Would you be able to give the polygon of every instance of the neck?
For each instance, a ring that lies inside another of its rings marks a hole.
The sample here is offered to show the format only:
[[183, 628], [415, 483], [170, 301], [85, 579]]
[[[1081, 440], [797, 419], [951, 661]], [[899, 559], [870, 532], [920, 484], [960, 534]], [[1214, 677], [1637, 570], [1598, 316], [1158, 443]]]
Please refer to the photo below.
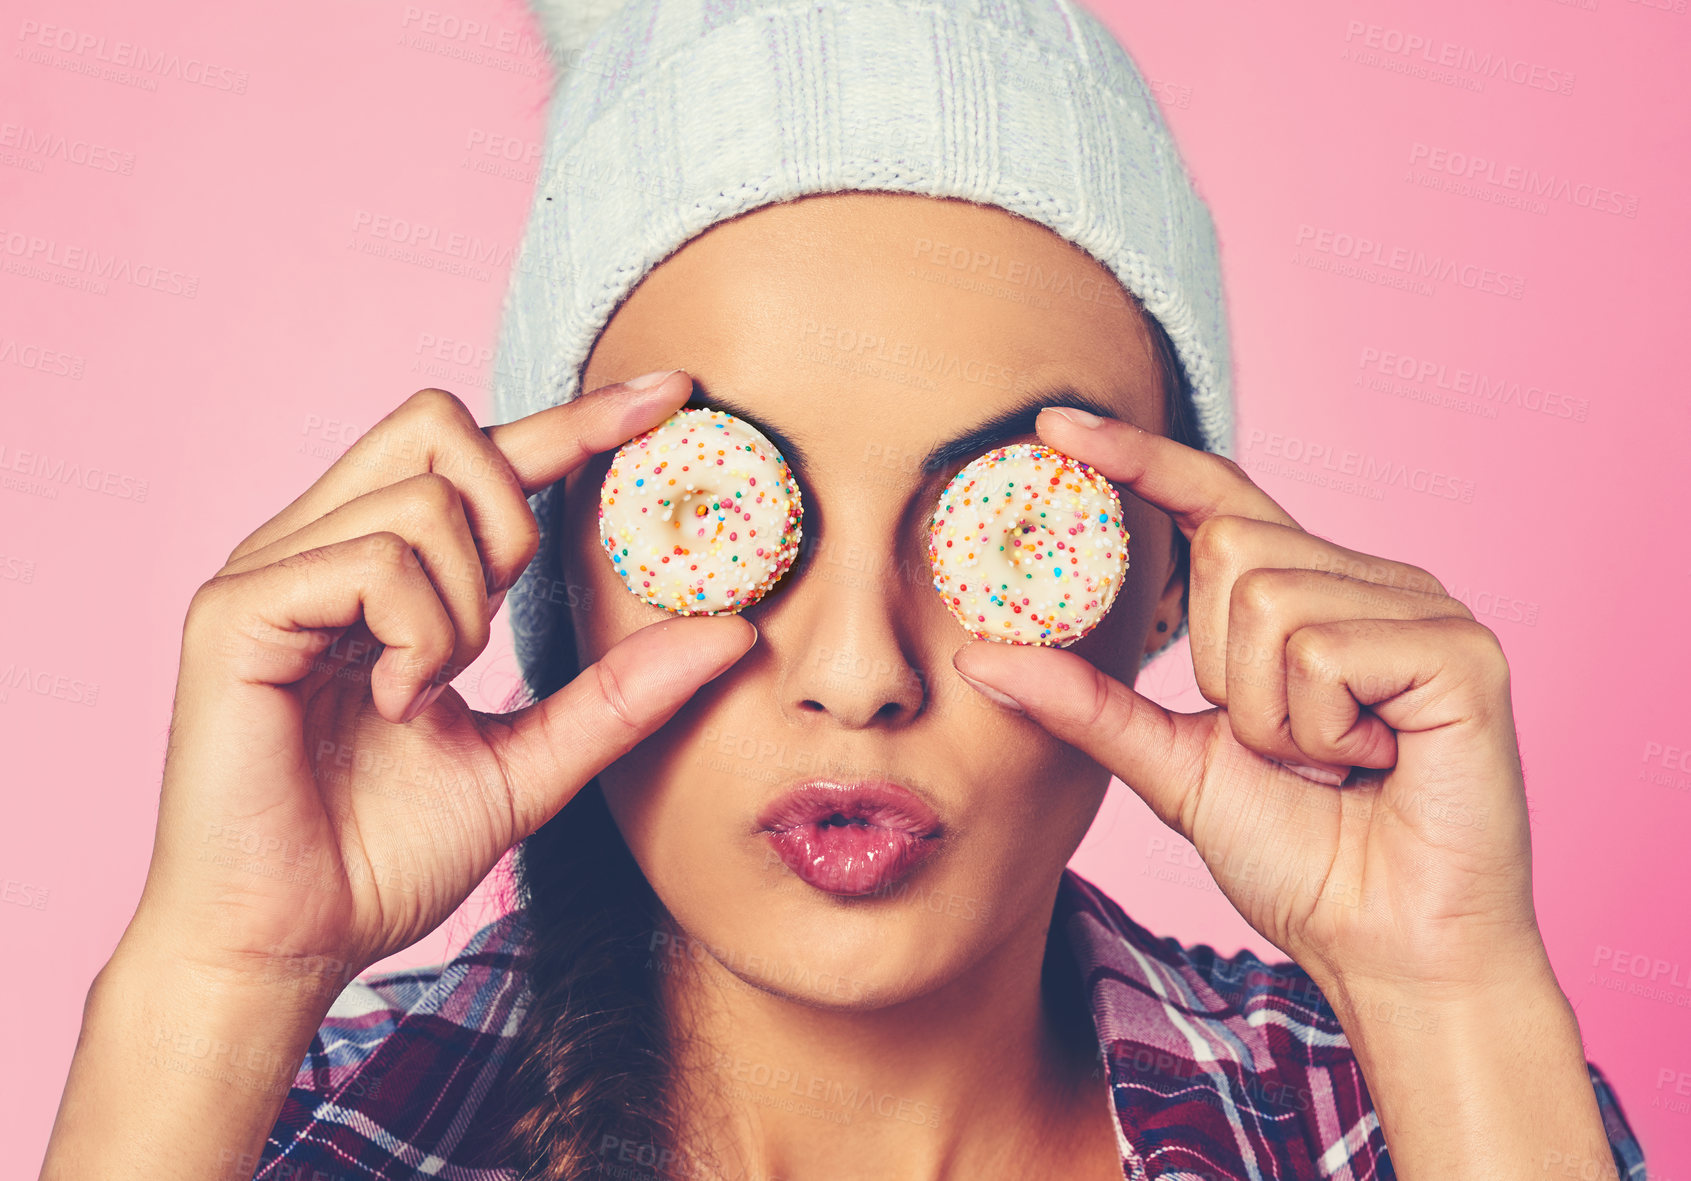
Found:
[[[1109, 1154], [1109, 1166], [1119, 1175], [1103, 1079], [1097, 1072], [1097, 1042], [1076, 981], [1057, 976], [1075, 991], [1048, 1005], [1042, 984], [1051, 910], [1036, 911], [970, 968], [927, 995], [867, 1010], [826, 1009], [747, 984], [712, 958], [662, 980], [663, 1004], [675, 1031], [676, 1077], [687, 1155], [715, 1163], [680, 1171], [681, 1177], [800, 1181], [814, 1177], [935, 1179], [997, 1175], [1075, 1175], [1053, 1164]], [[1077, 1020], [1062, 1020], [1062, 1009], [1083, 1006]], [[1060, 967], [1069, 950], [1061, 943], [1051, 949]]]

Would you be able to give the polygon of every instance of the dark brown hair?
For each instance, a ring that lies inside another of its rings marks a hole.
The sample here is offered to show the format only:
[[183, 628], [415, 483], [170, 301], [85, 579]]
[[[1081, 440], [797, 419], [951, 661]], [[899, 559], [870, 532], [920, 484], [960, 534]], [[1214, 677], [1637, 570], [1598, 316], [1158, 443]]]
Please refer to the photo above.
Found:
[[[516, 1059], [506, 1092], [509, 1107], [504, 1146], [508, 1163], [524, 1181], [562, 1181], [596, 1177], [675, 1177], [687, 1175], [676, 1154], [677, 1118], [671, 1085], [671, 1044], [658, 998], [653, 946], [669, 918], [617, 829], [596, 779], [588, 783], [561, 811], [519, 846], [515, 862], [516, 901], [526, 909], [533, 936], [523, 967], [532, 998], [511, 1050]], [[1161, 324], [1145, 315], [1164, 386], [1165, 434], [1191, 446], [1200, 446], [1185, 373]], [[544, 698], [570, 679], [557, 670], [533, 692]], [[1185, 569], [1186, 540], [1176, 531], [1176, 561]]]
[[507, 1093], [520, 1103], [508, 1132], [508, 1152], [520, 1178], [552, 1181], [625, 1173], [623, 1146], [641, 1163], [664, 1159], [675, 1136], [667, 1086], [669, 1059], [665, 1020], [656, 996], [656, 974], [650, 967], [652, 934], [661, 929], [662, 907], [624, 841], [594, 779], [519, 848], [516, 865], [519, 904], [526, 908], [534, 939], [524, 967], [532, 997], [512, 1050], [519, 1057]]

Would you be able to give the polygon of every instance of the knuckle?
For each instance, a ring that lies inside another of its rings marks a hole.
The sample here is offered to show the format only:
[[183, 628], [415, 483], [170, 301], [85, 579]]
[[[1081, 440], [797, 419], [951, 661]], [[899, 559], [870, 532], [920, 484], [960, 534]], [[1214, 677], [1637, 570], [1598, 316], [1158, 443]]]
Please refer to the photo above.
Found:
[[1116, 707], [1117, 701], [1110, 678], [1094, 667], [1091, 674], [1090, 699], [1084, 712], [1083, 730], [1092, 731], [1105, 724]]
[[1507, 687], [1510, 675], [1507, 656], [1498, 635], [1487, 626], [1474, 621], [1453, 621], [1458, 635], [1469, 654], [1473, 668], [1488, 688]]
[[1298, 629], [1287, 641], [1285, 650], [1288, 673], [1303, 680], [1318, 683], [1336, 680], [1338, 672], [1330, 641], [1319, 627], [1312, 626]]
[[399, 651], [393, 667], [394, 673], [403, 679], [447, 683], [463, 670], [449, 664], [455, 645], [455, 636], [449, 621], [435, 612], [427, 612], [423, 617], [409, 616], [405, 619], [406, 642]]
[[220, 574], [202, 583], [192, 595], [185, 616], [184, 631], [196, 634], [222, 618], [234, 589], [234, 577]]
[[1228, 516], [1216, 516], [1203, 521], [1194, 532], [1191, 541], [1193, 564], [1216, 565], [1227, 563], [1240, 550], [1248, 524], [1243, 518]]
[[284, 561], [299, 565], [332, 563], [338, 560], [348, 560], [363, 572], [370, 589], [378, 585], [406, 584], [423, 577], [421, 562], [407, 539], [393, 531], [378, 531], [334, 545], [303, 551]]
[[462, 401], [450, 392], [434, 387], [427, 387], [416, 391], [406, 399], [400, 408], [408, 414], [427, 419], [455, 419], [469, 416], [469, 411]]
[[1440, 606], [1448, 614], [1472, 623], [1477, 623], [1477, 618], [1469, 607], [1460, 600], [1445, 594]]
[[624, 687], [614, 668], [608, 661], [602, 660], [594, 664], [596, 685], [603, 709], [614, 723], [629, 736], [637, 736], [640, 732], [640, 725]]
[[1230, 594], [1230, 614], [1254, 620], [1271, 618], [1283, 596], [1283, 581], [1276, 571], [1260, 568], [1244, 571], [1234, 582]]
[[[365, 535], [358, 540], [358, 545], [365, 560], [393, 567], [405, 568], [418, 566], [417, 559], [409, 541], [397, 532], [389, 530], [380, 530]], [[300, 557], [318, 551], [305, 551]]]
[[220, 573], [209, 578], [197, 587], [190, 601], [190, 609], [206, 610], [226, 596], [233, 581], [233, 576]]
[[1216, 464], [1227, 477], [1247, 484], [1254, 483], [1242, 466], [1231, 458], [1219, 454], [1211, 453]]
[[416, 515], [422, 518], [437, 521], [458, 511], [462, 503], [462, 497], [457, 487], [449, 478], [434, 471], [427, 471], [410, 477], [406, 482], [406, 498]]

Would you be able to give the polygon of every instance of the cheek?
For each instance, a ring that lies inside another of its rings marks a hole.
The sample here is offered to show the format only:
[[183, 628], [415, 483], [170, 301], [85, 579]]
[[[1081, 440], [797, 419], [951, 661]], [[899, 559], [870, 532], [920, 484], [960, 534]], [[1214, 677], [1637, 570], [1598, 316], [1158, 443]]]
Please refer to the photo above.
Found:
[[977, 725], [970, 737], [980, 747], [972, 765], [990, 790], [981, 793], [987, 808], [982, 817], [990, 822], [991, 838], [1004, 861], [1032, 864], [1064, 860], [1085, 834], [1104, 797], [1111, 774], [1083, 752], [1049, 737], [1035, 726], [1023, 744], [1014, 745], [1001, 735], [1009, 727]]
[[704, 733], [686, 717], [678, 714], [655, 736], [602, 772], [599, 777], [606, 801], [634, 856], [650, 881], [661, 888], [663, 866], [682, 867], [691, 875], [721, 858], [703, 856], [707, 850], [720, 854], [723, 847], [725, 814], [717, 792], [711, 790], [714, 774], [710, 768], [715, 733]]

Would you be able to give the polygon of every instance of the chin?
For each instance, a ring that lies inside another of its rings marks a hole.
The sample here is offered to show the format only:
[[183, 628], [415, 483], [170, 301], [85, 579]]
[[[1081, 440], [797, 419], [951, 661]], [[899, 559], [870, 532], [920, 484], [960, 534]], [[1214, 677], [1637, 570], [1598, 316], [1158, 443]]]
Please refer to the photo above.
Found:
[[[840, 1011], [870, 1011], [912, 1000], [937, 990], [999, 942], [1003, 932], [991, 920], [991, 901], [948, 889], [938, 873], [916, 873], [885, 893], [843, 897], [820, 890], [797, 877], [777, 859], [759, 860], [732, 882], [702, 881], [682, 867], [650, 868], [647, 876], [680, 930], [666, 940], [656, 965], [665, 969], [717, 965], [746, 988], [808, 1006]], [[940, 871], [944, 860], [936, 855], [928, 866]]]

